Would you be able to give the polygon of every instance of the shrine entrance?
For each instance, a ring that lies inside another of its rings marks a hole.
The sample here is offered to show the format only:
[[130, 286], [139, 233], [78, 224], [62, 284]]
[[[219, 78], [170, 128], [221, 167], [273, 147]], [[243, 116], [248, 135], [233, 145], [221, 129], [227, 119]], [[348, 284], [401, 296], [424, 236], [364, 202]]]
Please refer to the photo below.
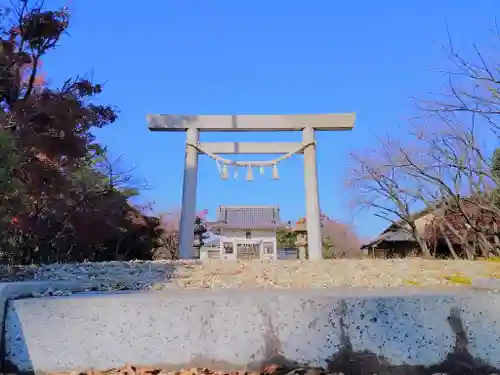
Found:
[[247, 241], [243, 242], [236, 242], [236, 260], [246, 260], [261, 259], [261, 250], [262, 242], [254, 242]]
[[[316, 155], [315, 130], [333, 131], [350, 130], [354, 127], [355, 113], [338, 114], [279, 115], [147, 115], [148, 126], [151, 131], [186, 131], [186, 145], [179, 241], [179, 258], [190, 259], [194, 256], [193, 244], [196, 213], [196, 198], [198, 167], [198, 157], [200, 153], [205, 154], [214, 159], [220, 167], [221, 178], [228, 179], [231, 167], [237, 172], [238, 168], [246, 168], [246, 180], [253, 180], [253, 168], [259, 168], [261, 172], [267, 167], [272, 168], [273, 179], [279, 178], [277, 164], [296, 154], [304, 154], [304, 179], [306, 194], [306, 219], [309, 260], [322, 260], [322, 243]], [[199, 142], [199, 131], [225, 132], [230, 131], [298, 131], [302, 131], [302, 143], [286, 142]], [[281, 154], [278, 158], [267, 161], [234, 161], [220, 157], [221, 154]], [[254, 257], [256, 250], [253, 244], [241, 248], [241, 256]]]

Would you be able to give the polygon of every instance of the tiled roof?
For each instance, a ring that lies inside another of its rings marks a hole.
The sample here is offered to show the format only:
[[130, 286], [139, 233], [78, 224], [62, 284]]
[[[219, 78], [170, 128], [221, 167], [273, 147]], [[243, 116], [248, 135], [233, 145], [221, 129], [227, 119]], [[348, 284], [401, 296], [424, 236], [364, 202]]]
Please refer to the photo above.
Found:
[[279, 206], [219, 206], [217, 210], [217, 221], [214, 226], [220, 227], [248, 229], [259, 228], [278, 228], [283, 226], [279, 216]]
[[360, 248], [366, 248], [376, 244], [384, 241], [389, 242], [414, 242], [413, 236], [408, 232], [402, 229], [394, 231], [388, 231], [383, 233], [373, 240], [366, 244]]

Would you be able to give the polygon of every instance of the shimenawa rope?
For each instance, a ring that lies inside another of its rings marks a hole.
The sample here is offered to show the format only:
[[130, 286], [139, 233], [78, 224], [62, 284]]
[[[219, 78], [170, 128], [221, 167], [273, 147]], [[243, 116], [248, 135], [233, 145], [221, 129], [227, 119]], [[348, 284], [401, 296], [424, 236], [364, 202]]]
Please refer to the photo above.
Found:
[[187, 143], [186, 146], [195, 148], [198, 152], [202, 153], [223, 164], [228, 165], [233, 165], [241, 167], [254, 166], [252, 167], [268, 166], [272, 166], [277, 164], [287, 159], [296, 154], [301, 152], [310, 146], [315, 145], [314, 141], [302, 145], [296, 149], [281, 156], [273, 160], [265, 161], [236, 161], [223, 158], [213, 153], [207, 151], [202, 148], [200, 144], [195, 144]]
[[[275, 159], [266, 161], [236, 161], [223, 158], [213, 153], [204, 150], [199, 143], [197, 144], [187, 143], [185, 147], [192, 147], [199, 152], [208, 156], [215, 160], [222, 178], [227, 180], [228, 176], [227, 166], [244, 167], [248, 167], [247, 180], [251, 181], [253, 180], [252, 167], [260, 167], [260, 173], [263, 174], [263, 167], [273, 166], [273, 179], [279, 179], [277, 168], [277, 164], [300, 152], [304, 151], [307, 147], [316, 145], [314, 141], [300, 145], [302, 146]], [[219, 164], [224, 164], [222, 169]], [[235, 178], [237, 175], [237, 171], [235, 171]]]

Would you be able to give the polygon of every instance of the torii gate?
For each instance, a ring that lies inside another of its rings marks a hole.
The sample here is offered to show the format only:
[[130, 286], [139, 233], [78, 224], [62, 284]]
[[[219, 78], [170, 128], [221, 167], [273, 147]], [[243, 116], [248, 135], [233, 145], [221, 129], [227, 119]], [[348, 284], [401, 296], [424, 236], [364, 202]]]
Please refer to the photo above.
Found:
[[[335, 114], [273, 115], [147, 115], [148, 126], [151, 131], [186, 131], [186, 142], [185, 165], [183, 183], [181, 221], [180, 219], [179, 255], [181, 259], [193, 259], [194, 224], [196, 217], [196, 197], [199, 153], [204, 153], [225, 164], [249, 167], [250, 180], [252, 166], [271, 166], [276, 167], [277, 162], [296, 153], [304, 153], [304, 176], [306, 196], [306, 222], [309, 256], [309, 260], [322, 260], [322, 241], [320, 219], [321, 214], [319, 200], [315, 138], [315, 130], [329, 131], [350, 130], [354, 127], [355, 113]], [[199, 131], [206, 131], [224, 132], [229, 131], [297, 131], [302, 130], [302, 143], [286, 142], [219, 142], [199, 143]], [[216, 156], [218, 154], [285, 154], [285, 156], [270, 162], [230, 162]]]

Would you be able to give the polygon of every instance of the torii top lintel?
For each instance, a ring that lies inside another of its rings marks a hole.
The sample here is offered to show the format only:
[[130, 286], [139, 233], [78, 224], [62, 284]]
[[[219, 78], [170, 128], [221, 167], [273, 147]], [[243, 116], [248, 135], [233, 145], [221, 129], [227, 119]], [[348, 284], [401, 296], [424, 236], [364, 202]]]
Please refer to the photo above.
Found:
[[354, 127], [355, 117], [355, 113], [338, 113], [334, 114], [308, 114], [286, 115], [175, 115], [171, 114], [157, 115], [147, 115], [148, 126], [151, 131], [184, 131], [191, 128], [195, 128], [201, 131], [286, 131], [301, 130], [307, 127], [311, 127], [317, 130], [333, 131], [346, 130], [350, 130]]

